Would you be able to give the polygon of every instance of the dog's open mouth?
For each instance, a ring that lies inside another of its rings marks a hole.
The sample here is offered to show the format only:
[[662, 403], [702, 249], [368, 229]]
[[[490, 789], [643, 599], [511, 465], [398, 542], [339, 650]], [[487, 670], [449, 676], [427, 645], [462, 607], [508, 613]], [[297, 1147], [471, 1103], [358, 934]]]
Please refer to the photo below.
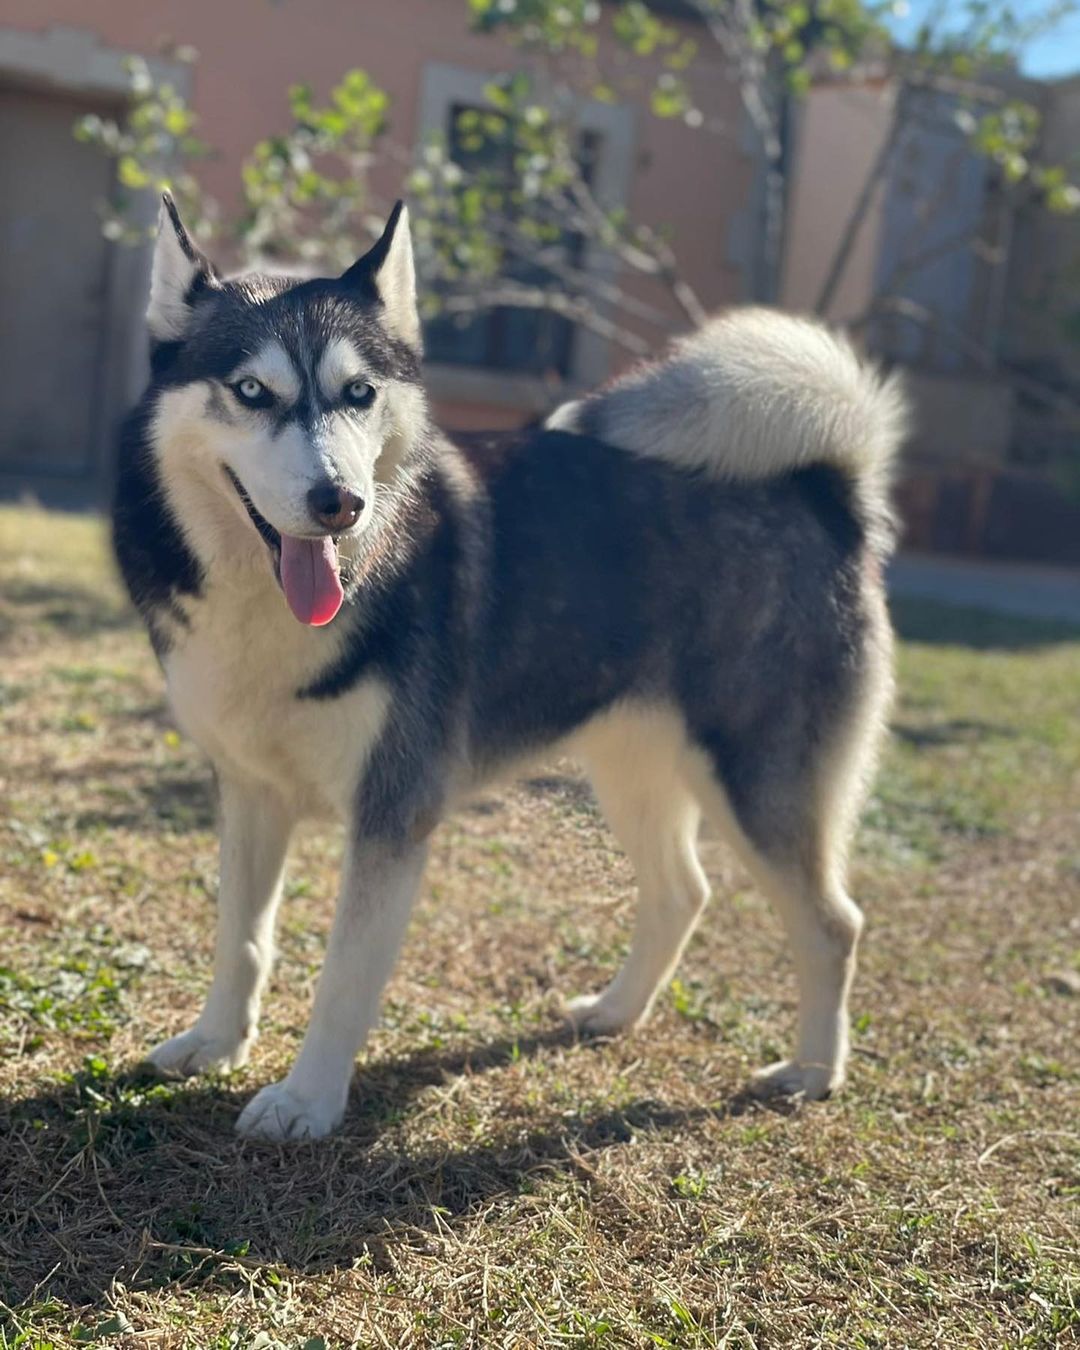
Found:
[[330, 536], [307, 537], [284, 534], [275, 529], [255, 507], [241, 482], [232, 470], [225, 466], [225, 471], [240, 499], [250, 520], [270, 551], [276, 576], [292, 613], [301, 622], [311, 626], [324, 626], [335, 617], [344, 599], [336, 537]]

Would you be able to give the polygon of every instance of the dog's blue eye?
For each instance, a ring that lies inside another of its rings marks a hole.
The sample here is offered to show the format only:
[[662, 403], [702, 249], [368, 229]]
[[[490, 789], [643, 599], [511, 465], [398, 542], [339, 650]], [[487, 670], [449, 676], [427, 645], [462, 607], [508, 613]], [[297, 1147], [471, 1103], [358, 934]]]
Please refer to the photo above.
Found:
[[354, 407], [365, 408], [371, 405], [376, 395], [376, 389], [370, 384], [361, 380], [355, 380], [346, 385], [344, 393], [345, 401]]
[[241, 402], [250, 406], [267, 406], [272, 400], [272, 395], [265, 385], [253, 377], [246, 377], [232, 386], [233, 391]]

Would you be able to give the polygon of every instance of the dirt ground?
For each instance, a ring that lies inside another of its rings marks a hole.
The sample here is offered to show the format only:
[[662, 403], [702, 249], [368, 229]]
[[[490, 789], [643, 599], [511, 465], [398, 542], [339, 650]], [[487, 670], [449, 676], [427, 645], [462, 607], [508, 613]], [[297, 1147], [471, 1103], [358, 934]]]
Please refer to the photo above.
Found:
[[1080, 1329], [1080, 631], [916, 603], [900, 606], [901, 692], [889, 751], [860, 836], [852, 888], [869, 917], [854, 1001], [855, 1051], [849, 1086], [832, 1102], [764, 1107], [743, 1094], [748, 1073], [788, 1047], [794, 1022], [794, 980], [775, 917], [716, 842], [702, 845], [715, 897], [675, 981], [647, 1028], [617, 1040], [577, 1044], [565, 1026], [563, 999], [606, 982], [626, 949], [633, 881], [572, 765], [552, 764], [445, 824], [379, 1030], [360, 1061], [344, 1133], [332, 1140], [285, 1147], [237, 1141], [232, 1122], [252, 1090], [280, 1075], [299, 1044], [323, 947], [340, 850], [335, 829], [309, 830], [295, 851], [262, 1040], [248, 1069], [220, 1080], [157, 1084], [135, 1071], [145, 1049], [193, 1019], [208, 981], [216, 865], [211, 780], [199, 753], [172, 730], [155, 661], [114, 585], [98, 521], [2, 508], [0, 513], [0, 1346], [261, 1347], [977, 1347], [1073, 1345]]

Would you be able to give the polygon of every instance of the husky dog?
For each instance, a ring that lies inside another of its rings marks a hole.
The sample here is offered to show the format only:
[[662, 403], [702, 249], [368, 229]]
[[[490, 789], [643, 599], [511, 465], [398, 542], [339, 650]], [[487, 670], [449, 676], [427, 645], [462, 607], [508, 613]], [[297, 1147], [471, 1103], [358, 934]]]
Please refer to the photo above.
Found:
[[862, 915], [845, 891], [845, 857], [891, 691], [891, 654], [880, 567], [892, 544], [886, 477], [902, 432], [902, 398], [835, 337], [810, 322], [751, 308], [719, 317], [648, 364], [521, 435], [453, 444], [431, 425], [421, 384], [421, 339], [407, 211], [398, 203], [379, 242], [340, 277], [315, 281], [260, 274], [224, 279], [193, 244], [169, 199], [163, 203], [149, 299], [152, 378], [122, 437], [113, 529], [118, 562], [162, 664], [175, 717], [212, 759], [221, 791], [221, 871], [214, 981], [198, 1020], [149, 1055], [160, 1071], [186, 1074], [243, 1065], [255, 1041], [290, 830], [301, 816], [344, 816], [348, 840], [341, 894], [305, 1040], [285, 1079], [260, 1090], [238, 1118], [241, 1133], [276, 1139], [323, 1136], [341, 1123], [354, 1064], [402, 940], [433, 827], [467, 793], [532, 756], [569, 747], [586, 765], [605, 815], [636, 867], [641, 896], [628, 959], [605, 991], [569, 1005], [582, 1033], [609, 1033], [640, 1022], [671, 975], [709, 894], [694, 846], [701, 812], [720, 830], [778, 909], [791, 940], [801, 999], [794, 1057], [760, 1071], [757, 1089], [822, 1097], [842, 1083], [848, 1054], [847, 1003]]

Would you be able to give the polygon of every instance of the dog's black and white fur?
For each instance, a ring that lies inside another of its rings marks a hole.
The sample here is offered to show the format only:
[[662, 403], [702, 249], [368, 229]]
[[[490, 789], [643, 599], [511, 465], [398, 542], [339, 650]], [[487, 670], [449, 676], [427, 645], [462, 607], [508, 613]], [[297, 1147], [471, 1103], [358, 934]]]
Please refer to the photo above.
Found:
[[[842, 1082], [848, 1050], [847, 1003], [862, 916], [844, 889], [845, 854], [889, 699], [891, 657], [880, 570], [890, 539], [885, 477], [901, 431], [901, 399], [838, 339], [812, 323], [760, 310], [732, 311], [596, 395], [559, 410], [543, 430], [454, 445], [429, 422], [420, 379], [420, 333], [407, 214], [397, 207], [380, 242], [341, 278], [315, 281], [257, 274], [224, 281], [194, 246], [166, 200], [156, 249], [149, 312], [153, 377], [122, 438], [115, 512], [116, 556], [160, 657], [177, 720], [214, 761], [222, 804], [221, 883], [214, 982], [197, 1023], [151, 1052], [160, 1070], [185, 1073], [242, 1065], [255, 1040], [290, 829], [301, 816], [340, 813], [349, 837], [341, 894], [307, 1037], [286, 1078], [261, 1090], [240, 1116], [241, 1132], [275, 1138], [323, 1135], [341, 1123], [356, 1052], [370, 1029], [405, 930], [431, 830], [464, 794], [529, 757], [567, 746], [585, 762], [606, 816], [637, 869], [641, 898], [629, 957], [605, 992], [570, 1004], [582, 1031], [608, 1032], [640, 1022], [671, 973], [708, 897], [694, 845], [701, 811], [725, 834], [779, 910], [791, 939], [802, 1000], [795, 1056], [760, 1072], [758, 1087], [821, 1097]], [[281, 566], [286, 545], [316, 568], [315, 591], [345, 595], [334, 621], [300, 621]]]

